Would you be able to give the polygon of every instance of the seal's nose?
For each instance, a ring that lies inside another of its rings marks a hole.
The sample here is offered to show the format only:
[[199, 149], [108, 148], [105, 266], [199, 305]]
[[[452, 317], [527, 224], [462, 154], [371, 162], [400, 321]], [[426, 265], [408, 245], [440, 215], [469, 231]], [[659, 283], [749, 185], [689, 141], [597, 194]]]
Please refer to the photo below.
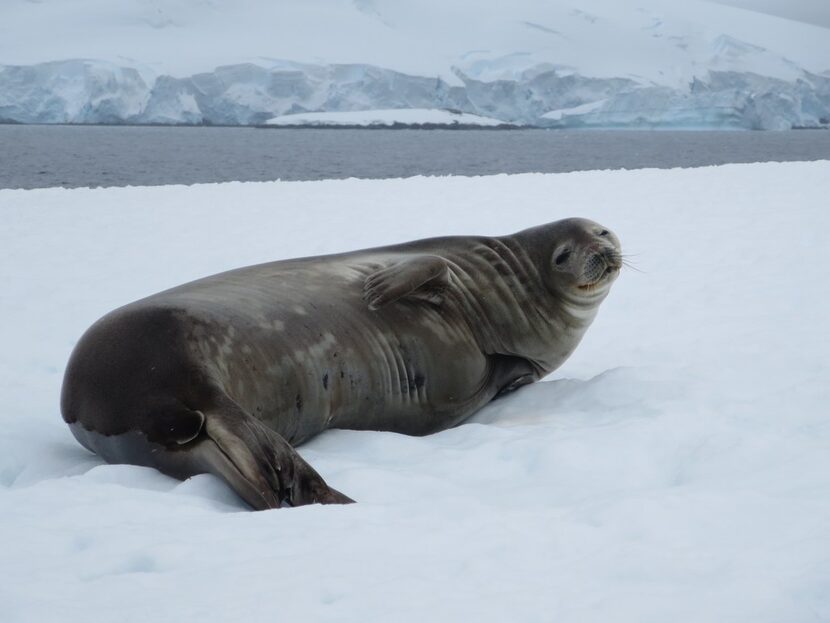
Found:
[[603, 252], [593, 252], [588, 258], [585, 264], [584, 273], [584, 277], [586, 281], [593, 282], [599, 279], [604, 273], [608, 265], [607, 264]]
[[582, 278], [586, 284], [593, 284], [598, 282], [609, 274], [615, 272], [621, 268], [621, 259], [618, 253], [614, 249], [608, 248], [598, 248], [590, 253], [585, 261]]

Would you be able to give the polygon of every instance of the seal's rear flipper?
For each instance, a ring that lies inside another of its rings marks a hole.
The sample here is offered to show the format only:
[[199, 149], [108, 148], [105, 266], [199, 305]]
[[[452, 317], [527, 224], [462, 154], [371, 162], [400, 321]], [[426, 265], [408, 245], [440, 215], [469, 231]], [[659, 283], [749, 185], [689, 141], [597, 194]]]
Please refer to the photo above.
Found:
[[282, 437], [239, 409], [226, 412], [211, 411], [206, 413], [204, 430], [191, 451], [199, 472], [209, 472], [221, 478], [256, 511], [288, 505], [295, 506], [316, 503], [352, 503], [351, 499], [327, 485], [323, 479]]
[[364, 283], [363, 297], [371, 310], [375, 310], [404, 297], [412, 297], [439, 304], [443, 301], [443, 293], [449, 285], [449, 265], [446, 259], [436, 255], [414, 255], [368, 275]]
[[314, 503], [352, 503], [351, 499], [328, 486], [319, 474], [277, 433], [269, 429], [230, 400], [225, 400], [221, 405], [203, 411], [193, 410], [179, 404], [155, 409], [136, 429], [117, 434], [102, 434], [86, 428], [78, 421], [69, 423], [70, 429], [81, 444], [111, 463], [124, 463], [153, 467], [169, 475], [183, 480], [200, 473], [211, 473], [221, 478], [254, 509], [261, 510], [288, 505], [296, 506]]

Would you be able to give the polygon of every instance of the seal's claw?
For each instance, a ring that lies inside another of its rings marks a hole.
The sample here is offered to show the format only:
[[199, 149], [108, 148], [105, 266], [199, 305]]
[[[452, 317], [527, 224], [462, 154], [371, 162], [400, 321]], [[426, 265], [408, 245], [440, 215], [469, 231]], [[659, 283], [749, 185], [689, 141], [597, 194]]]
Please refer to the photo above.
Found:
[[356, 502], [352, 499], [338, 491], [330, 487], [329, 487], [327, 491], [320, 495], [316, 501], [321, 504], [351, 504]]

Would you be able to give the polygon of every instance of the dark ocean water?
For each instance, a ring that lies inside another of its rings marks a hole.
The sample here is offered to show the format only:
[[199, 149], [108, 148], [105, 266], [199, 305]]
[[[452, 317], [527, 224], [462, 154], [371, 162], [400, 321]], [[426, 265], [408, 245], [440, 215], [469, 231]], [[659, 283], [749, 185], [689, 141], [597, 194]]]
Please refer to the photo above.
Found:
[[390, 130], [274, 129], [211, 127], [83, 126], [34, 126], [0, 125], [0, 188], [19, 188], [186, 184], [223, 181], [306, 180], [353, 177], [380, 178], [420, 175], [475, 175], [528, 172], [561, 172], [590, 169], [699, 166], [738, 162], [783, 161], [830, 159], [830, 131], [728, 132], [493, 130]]

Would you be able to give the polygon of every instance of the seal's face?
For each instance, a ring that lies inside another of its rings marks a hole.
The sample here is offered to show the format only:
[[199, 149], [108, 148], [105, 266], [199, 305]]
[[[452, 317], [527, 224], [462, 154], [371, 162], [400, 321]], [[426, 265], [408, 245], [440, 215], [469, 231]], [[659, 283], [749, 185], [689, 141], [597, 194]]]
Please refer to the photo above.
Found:
[[605, 294], [610, 286], [617, 277], [622, 264], [621, 245], [616, 235], [605, 227], [587, 219], [571, 218], [556, 224], [561, 228], [556, 237], [557, 242], [550, 259], [553, 279], [558, 287], [575, 294], [589, 296], [597, 294]]

